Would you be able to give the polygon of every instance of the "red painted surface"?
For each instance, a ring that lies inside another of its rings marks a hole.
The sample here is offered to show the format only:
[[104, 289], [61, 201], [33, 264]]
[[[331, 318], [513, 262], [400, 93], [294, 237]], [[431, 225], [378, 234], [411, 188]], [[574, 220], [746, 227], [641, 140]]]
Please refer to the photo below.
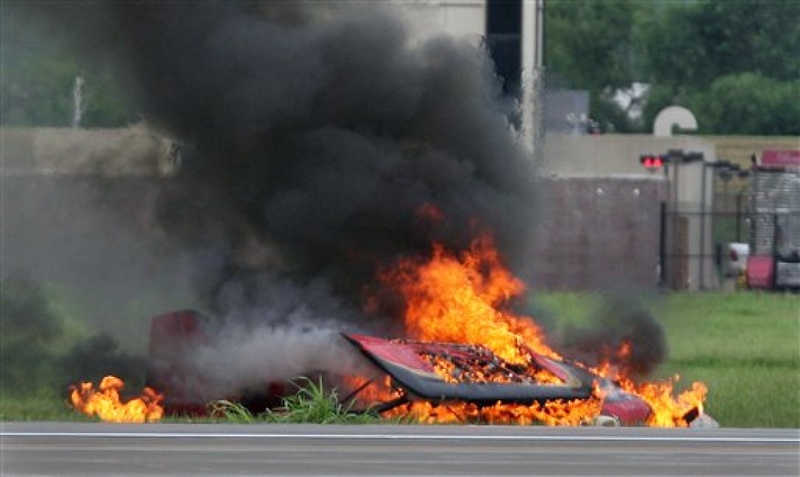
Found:
[[748, 286], [755, 288], [771, 288], [774, 281], [774, 258], [770, 256], [749, 256], [747, 263], [747, 278]]
[[387, 340], [363, 335], [349, 334], [348, 337], [356, 341], [367, 351], [378, 357], [393, 363], [413, 369], [425, 372], [434, 372], [433, 366], [429, 363], [420, 358], [413, 348], [397, 343], [393, 343]]
[[762, 151], [761, 162], [761, 166], [796, 167], [800, 167], [800, 149], [794, 150], [766, 150]]

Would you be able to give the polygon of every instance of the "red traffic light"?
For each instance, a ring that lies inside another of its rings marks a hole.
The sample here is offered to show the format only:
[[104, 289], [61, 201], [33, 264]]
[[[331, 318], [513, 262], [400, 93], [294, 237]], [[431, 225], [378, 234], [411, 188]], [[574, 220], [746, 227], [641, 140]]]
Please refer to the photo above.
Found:
[[663, 167], [666, 161], [666, 157], [662, 155], [640, 155], [640, 162], [645, 168], [650, 169], [654, 169]]

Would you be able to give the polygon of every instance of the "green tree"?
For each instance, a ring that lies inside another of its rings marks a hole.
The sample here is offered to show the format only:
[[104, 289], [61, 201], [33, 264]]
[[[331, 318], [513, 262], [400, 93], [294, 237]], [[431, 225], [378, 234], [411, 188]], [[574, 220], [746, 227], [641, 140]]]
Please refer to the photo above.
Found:
[[616, 92], [628, 90], [639, 77], [633, 35], [638, 16], [642, 15], [649, 7], [647, 2], [612, 2], [598, 1], [548, 0], [545, 7], [545, 69], [549, 88], [568, 88], [589, 90], [592, 116], [602, 124], [611, 125], [614, 129], [624, 131], [634, 128], [623, 110], [613, 99]]
[[109, 127], [125, 125], [139, 120], [130, 91], [116, 73], [115, 67], [106, 57], [79, 55], [71, 49], [67, 39], [57, 33], [33, 11], [27, 10], [21, 2], [7, 2], [0, 11], [2, 25], [0, 47], [0, 93], [3, 99], [0, 114], [0, 124], [15, 126], [49, 126], [62, 127], [71, 125], [74, 106], [73, 91], [77, 75], [83, 76], [85, 83], [83, 92], [85, 108], [81, 127]]
[[755, 0], [733, 0], [723, 1], [703, 0], [698, 2], [668, 3], [661, 9], [655, 9], [650, 16], [642, 18], [636, 29], [638, 53], [647, 83], [652, 84], [644, 114], [649, 124], [662, 108], [673, 103], [685, 106], [697, 114], [701, 133], [796, 134], [797, 126], [795, 108], [797, 85], [800, 75], [800, 3], [792, 0], [759, 1]]
[[704, 0], [696, 3], [669, 3], [664, 10], [641, 25], [638, 32], [643, 48], [641, 56], [651, 80], [677, 87], [696, 88], [708, 87], [717, 77], [744, 72], [751, 72], [779, 80], [790, 81], [800, 77], [800, 3], [792, 0], [761, 1], [755, 0], [732, 0], [724, 1]]
[[748, 72], [735, 75], [722, 76], [713, 81], [709, 89], [693, 96], [689, 103], [698, 113], [698, 120], [705, 128], [718, 134], [749, 134], [753, 131], [767, 135], [800, 135], [800, 81], [785, 82]]

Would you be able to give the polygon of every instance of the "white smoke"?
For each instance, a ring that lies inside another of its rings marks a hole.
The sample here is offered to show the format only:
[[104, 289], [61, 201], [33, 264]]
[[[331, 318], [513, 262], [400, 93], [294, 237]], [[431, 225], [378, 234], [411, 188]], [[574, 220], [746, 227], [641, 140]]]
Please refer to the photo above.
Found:
[[190, 359], [198, 374], [211, 386], [204, 390], [218, 398], [232, 392], [250, 389], [262, 389], [268, 383], [283, 383], [294, 378], [324, 376], [327, 382], [346, 375], [369, 375], [373, 370], [366, 361], [341, 335], [341, 330], [335, 322], [321, 323], [294, 318], [292, 323], [279, 326], [258, 325], [254, 328], [237, 324], [228, 325], [215, 337], [212, 343], [196, 349]]

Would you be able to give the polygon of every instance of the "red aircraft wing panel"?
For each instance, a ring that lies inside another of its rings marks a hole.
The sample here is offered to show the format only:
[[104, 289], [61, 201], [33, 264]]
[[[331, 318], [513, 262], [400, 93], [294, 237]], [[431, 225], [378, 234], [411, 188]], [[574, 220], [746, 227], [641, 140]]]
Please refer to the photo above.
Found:
[[[395, 382], [412, 394], [421, 398], [433, 401], [457, 400], [489, 405], [501, 402], [522, 404], [560, 399], [567, 400], [588, 398], [592, 392], [592, 382], [581, 379], [581, 375], [577, 374], [569, 381], [577, 385], [561, 385], [518, 383], [501, 383], [491, 382], [471, 383], [447, 382], [434, 372], [432, 365], [419, 356], [419, 351], [427, 349], [434, 352], [440, 352], [451, 348], [454, 352], [462, 354], [471, 352], [469, 347], [449, 344], [416, 342], [406, 345], [400, 342], [359, 335], [348, 335], [343, 335], [369, 359], [393, 378]], [[476, 356], [480, 351], [475, 347]]]

